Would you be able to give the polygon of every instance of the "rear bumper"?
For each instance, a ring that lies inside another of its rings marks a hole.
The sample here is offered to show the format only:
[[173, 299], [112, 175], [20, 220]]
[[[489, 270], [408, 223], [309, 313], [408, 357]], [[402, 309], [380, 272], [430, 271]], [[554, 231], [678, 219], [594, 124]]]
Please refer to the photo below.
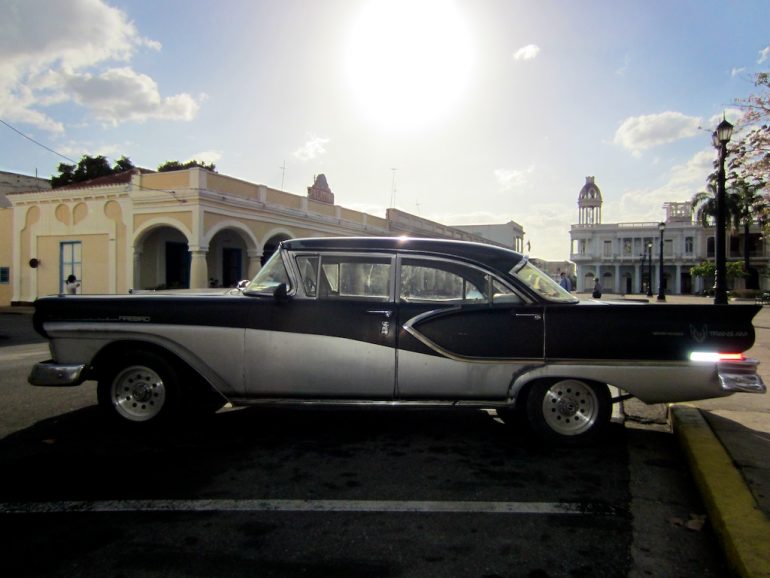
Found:
[[84, 376], [86, 367], [86, 364], [61, 364], [48, 360], [34, 365], [28, 378], [28, 382], [32, 385], [39, 386], [76, 386], [80, 384], [85, 380]]
[[758, 361], [753, 359], [746, 359], [741, 361], [720, 363], [718, 366], [718, 376], [722, 390], [726, 392], [735, 393], [741, 392], [746, 393], [766, 393], [767, 389], [761, 377], [757, 372]]

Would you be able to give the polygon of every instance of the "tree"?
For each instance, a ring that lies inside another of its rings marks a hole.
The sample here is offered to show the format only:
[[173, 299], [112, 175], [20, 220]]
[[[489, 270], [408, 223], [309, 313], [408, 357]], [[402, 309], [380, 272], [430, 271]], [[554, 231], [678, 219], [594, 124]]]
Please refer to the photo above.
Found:
[[[690, 268], [689, 272], [692, 277], [698, 277], [706, 279], [714, 279], [716, 267], [714, 262], [709, 261], [705, 261]], [[743, 265], [740, 261], [731, 261], [726, 263], [726, 274], [728, 279], [732, 279], [745, 277]]]
[[[732, 170], [727, 177], [725, 196], [726, 221], [736, 230], [742, 227], [744, 236], [743, 257], [744, 272], [748, 274], [750, 267], [750, 227], [756, 221], [760, 222], [764, 228], [770, 208], [767, 198], [761, 194], [765, 184], [761, 181], [751, 181]], [[697, 219], [704, 227], [713, 225], [717, 210], [717, 176], [716, 172], [710, 175], [706, 190], [695, 194], [690, 202]]]
[[74, 171], [77, 166], [64, 163], [60, 163], [57, 168], [59, 175], [51, 177], [51, 184], [52, 188], [56, 188], [68, 185], [72, 183], [74, 178]]
[[[750, 226], [756, 219], [761, 223], [765, 222], [768, 211], [768, 201], [761, 193], [764, 186], [764, 182], [749, 182], [742, 178], [737, 176], [732, 180], [729, 196], [733, 207], [736, 229], [738, 225], [743, 226], [744, 240], [743, 255], [744, 273], [748, 274], [750, 267]], [[753, 289], [758, 287], [747, 287]]]
[[192, 160], [184, 163], [177, 161], [167, 161], [159, 166], [157, 167], [158, 172], [165, 172], [190, 169], [190, 168], [199, 167], [214, 172], [216, 168], [214, 163], [207, 164], [201, 161]]
[[93, 157], [84, 154], [76, 165], [60, 163], [58, 167], [59, 175], [52, 177], [51, 182], [52, 188], [56, 188], [122, 172], [134, 168], [133, 164], [127, 157], [123, 156], [115, 163], [114, 167], [110, 167], [109, 163], [105, 157], [101, 155]]
[[121, 156], [118, 160], [113, 167], [113, 172], [116, 173], [124, 172], [131, 169], [136, 168], [130, 160], [130, 159], [125, 156]]
[[760, 72], [754, 76], [754, 86], [759, 88], [759, 93], [751, 95], [746, 99], [736, 99], [736, 104], [744, 110], [744, 114], [737, 125], [739, 135], [735, 143], [730, 148], [730, 169], [735, 171], [748, 181], [752, 181], [766, 183], [770, 182], [770, 72]]

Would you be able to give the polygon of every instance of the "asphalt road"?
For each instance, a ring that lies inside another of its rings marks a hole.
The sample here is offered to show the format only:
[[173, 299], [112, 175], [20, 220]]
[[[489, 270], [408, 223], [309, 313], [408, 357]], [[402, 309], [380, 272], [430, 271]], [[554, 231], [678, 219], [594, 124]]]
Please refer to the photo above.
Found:
[[700, 530], [697, 518], [703, 511], [672, 435], [659, 426], [636, 429], [615, 422], [605, 443], [582, 449], [548, 449], [517, 435], [487, 411], [442, 411], [225, 409], [205, 422], [144, 436], [107, 426], [95, 405], [94, 383], [71, 389], [34, 388], [24, 384], [30, 365], [47, 354], [39, 344], [0, 347], [0, 503], [1, 561], [4, 576], [281, 576], [389, 577], [394, 576], [722, 576], [725, 571], [707, 524]]

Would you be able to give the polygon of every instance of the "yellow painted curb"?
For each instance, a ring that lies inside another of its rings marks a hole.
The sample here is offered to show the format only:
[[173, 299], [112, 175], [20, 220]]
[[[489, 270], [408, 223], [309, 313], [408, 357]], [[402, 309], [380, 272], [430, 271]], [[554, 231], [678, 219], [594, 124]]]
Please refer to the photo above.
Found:
[[740, 472], [736, 468], [731, 458], [697, 408], [678, 405], [671, 408], [673, 427], [687, 458], [692, 474], [706, 506], [711, 524], [724, 549], [727, 560], [733, 570], [742, 578], [759, 578], [770, 577], [770, 521], [758, 507]]

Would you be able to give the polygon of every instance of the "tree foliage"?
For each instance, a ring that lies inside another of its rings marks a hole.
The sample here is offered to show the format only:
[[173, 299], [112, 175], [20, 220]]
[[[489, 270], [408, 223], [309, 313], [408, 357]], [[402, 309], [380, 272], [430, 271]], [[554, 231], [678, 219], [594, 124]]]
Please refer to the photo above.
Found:
[[123, 172], [135, 167], [128, 157], [123, 156], [111, 167], [106, 157], [101, 155], [95, 156], [83, 155], [76, 165], [60, 163], [58, 167], [59, 174], [51, 178], [52, 189], [76, 183], [83, 182], [97, 178]]
[[[714, 278], [716, 268], [714, 262], [709, 261], [705, 261], [690, 268], [690, 274], [693, 277], [708, 278]], [[746, 276], [746, 273], [744, 272], [743, 263], [739, 261], [730, 261], [726, 263], [726, 275], [728, 279], [741, 278]]]
[[[121, 156], [111, 167], [107, 158], [101, 155], [95, 156], [83, 155], [76, 165], [60, 163], [58, 167], [59, 174], [51, 178], [52, 188], [83, 182], [100, 177], [121, 173], [136, 167], [127, 156]], [[195, 160], [183, 163], [178, 161], [168, 161], [159, 166], [157, 170], [163, 172], [178, 170], [185, 170], [194, 167], [198, 167], [215, 172], [215, 166], [212, 162], [208, 164]]]
[[157, 167], [158, 172], [164, 172], [180, 170], [184, 170], [197, 167], [205, 169], [214, 172], [216, 168], [214, 163], [205, 163], [201, 161], [193, 160], [183, 163], [176, 161], [167, 161], [159, 166]]
[[757, 93], [743, 99], [737, 99], [736, 103], [744, 110], [744, 114], [736, 126], [739, 135], [735, 143], [730, 146], [730, 169], [740, 174], [742, 178], [750, 182], [759, 182], [766, 183], [770, 182], [770, 72], [760, 72], [754, 76], [754, 86], [758, 89]]

